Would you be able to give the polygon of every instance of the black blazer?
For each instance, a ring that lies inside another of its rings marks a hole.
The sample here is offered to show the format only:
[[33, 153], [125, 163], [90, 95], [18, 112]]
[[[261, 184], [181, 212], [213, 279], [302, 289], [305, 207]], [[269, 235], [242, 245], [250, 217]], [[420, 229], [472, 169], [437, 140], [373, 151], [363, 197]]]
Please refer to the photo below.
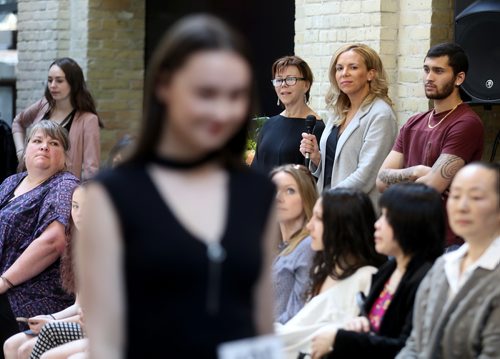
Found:
[[[378, 334], [370, 333], [358, 333], [341, 329], [337, 333], [333, 350], [327, 358], [354, 358], [360, 357], [383, 358], [394, 358], [403, 347], [412, 329], [413, 306], [418, 286], [432, 265], [432, 261], [414, 257], [410, 262], [406, 271], [401, 280], [392, 300], [383, 317]], [[396, 263], [395, 259], [390, 259], [373, 275], [371, 288], [364, 305], [364, 312], [369, 313], [371, 308], [383, 289], [385, 284], [396, 268]]]

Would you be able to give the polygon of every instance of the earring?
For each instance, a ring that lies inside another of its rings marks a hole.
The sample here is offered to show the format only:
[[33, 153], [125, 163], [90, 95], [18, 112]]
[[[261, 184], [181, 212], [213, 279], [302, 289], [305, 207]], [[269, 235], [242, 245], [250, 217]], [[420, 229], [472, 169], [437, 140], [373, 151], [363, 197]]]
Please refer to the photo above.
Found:
[[305, 93], [304, 95], [304, 104], [305, 102], [307, 105], [308, 100], [307, 102], [307, 97]]
[[278, 97], [277, 102], [277, 106], [280, 106], [280, 101]]

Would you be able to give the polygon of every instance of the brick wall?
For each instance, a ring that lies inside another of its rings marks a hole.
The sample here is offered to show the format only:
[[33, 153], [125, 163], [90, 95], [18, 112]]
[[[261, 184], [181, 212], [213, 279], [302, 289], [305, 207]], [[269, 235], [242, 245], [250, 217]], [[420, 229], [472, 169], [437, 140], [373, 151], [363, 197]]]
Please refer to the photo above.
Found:
[[[104, 160], [111, 146], [125, 133], [135, 133], [141, 115], [144, 69], [145, 4], [141, 1], [127, 0], [18, 0], [18, 24], [17, 113], [43, 95], [49, 64], [57, 57], [70, 56], [78, 62], [83, 70], [106, 127], [102, 132], [102, 155]], [[400, 124], [404, 123], [411, 114], [428, 109], [431, 105], [424, 95], [421, 77], [421, 69], [424, 56], [429, 47], [437, 43], [453, 39], [453, 0], [296, 0], [295, 43], [295, 53], [305, 59], [312, 67], [316, 80], [313, 86], [311, 102], [313, 107], [320, 112], [325, 109], [324, 96], [329, 88], [328, 69], [331, 58], [337, 48], [346, 43], [363, 42], [373, 47], [380, 55], [388, 72], [390, 85], [389, 93], [395, 104], [395, 110]], [[497, 105], [492, 111], [485, 111], [480, 107], [475, 108], [482, 117], [486, 130], [485, 158], [489, 157], [495, 136], [500, 126], [500, 109]]]
[[[453, 0], [296, 0], [295, 41], [295, 53], [305, 59], [310, 65], [314, 73], [316, 81], [311, 92], [311, 105], [322, 114], [326, 107], [324, 97], [329, 87], [328, 70], [332, 56], [339, 47], [347, 43], [362, 42], [372, 47], [379, 53], [389, 77], [389, 94], [394, 102], [394, 107], [399, 123], [403, 124], [412, 114], [429, 109], [433, 104], [426, 99], [422, 83], [422, 65], [426, 52], [432, 45], [453, 39]], [[500, 106], [495, 106], [492, 111], [484, 111], [482, 107], [473, 107], [481, 116], [486, 130], [486, 141], [483, 159], [489, 159], [495, 136], [500, 127]]]
[[144, 69], [145, 7], [144, 1], [124, 0], [18, 0], [18, 27], [17, 108], [17, 113], [44, 95], [48, 67], [55, 58], [66, 56], [74, 58], [82, 68], [90, 90], [97, 103], [97, 109], [105, 125], [105, 129], [101, 131], [102, 159], [105, 160], [110, 149], [124, 133], [135, 133], [142, 111], [142, 100]]
[[126, 133], [135, 134], [142, 114], [143, 80], [144, 76], [145, 6], [144, 1], [126, 0], [89, 0], [88, 31], [88, 82], [94, 96], [98, 103], [98, 110], [105, 124], [105, 129], [101, 132], [102, 154], [105, 159], [110, 149], [120, 137]]
[[296, 2], [296, 23], [295, 52], [306, 59], [313, 69], [317, 81], [312, 90], [312, 104], [316, 109], [325, 110], [324, 96], [329, 86], [328, 70], [331, 59], [336, 50], [344, 44], [358, 42], [365, 43], [375, 49], [381, 57], [389, 78], [389, 94], [394, 102], [399, 121], [403, 122], [410, 114], [428, 106], [428, 102], [423, 95], [423, 89], [420, 82], [422, 59], [430, 44], [431, 0], [407, 0], [403, 1], [391, 0], [302, 0]]
[[[70, 2], [66, 0], [51, 0], [47, 1], [25, 0], [18, 0], [18, 55], [17, 78], [17, 96], [16, 107], [18, 112], [43, 96], [47, 75], [48, 67], [55, 58], [63, 56], [69, 56], [70, 20]], [[74, 57], [79, 62], [83, 59]]]
[[87, 55], [88, 29], [88, 0], [80, 0], [76, 1], [72, 0], [69, 7], [69, 31], [65, 31], [64, 36], [61, 41], [67, 42], [69, 46], [68, 55], [73, 58], [78, 62], [84, 73], [87, 79], [87, 64], [88, 60]]

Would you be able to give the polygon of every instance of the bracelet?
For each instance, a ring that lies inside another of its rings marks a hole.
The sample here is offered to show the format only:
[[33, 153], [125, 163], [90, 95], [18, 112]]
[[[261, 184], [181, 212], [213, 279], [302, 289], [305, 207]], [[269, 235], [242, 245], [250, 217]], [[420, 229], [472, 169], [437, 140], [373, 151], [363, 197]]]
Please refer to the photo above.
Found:
[[6, 283], [9, 288], [11, 288], [15, 287], [12, 282], [5, 277], [4, 276], [0, 276], [1, 279]]

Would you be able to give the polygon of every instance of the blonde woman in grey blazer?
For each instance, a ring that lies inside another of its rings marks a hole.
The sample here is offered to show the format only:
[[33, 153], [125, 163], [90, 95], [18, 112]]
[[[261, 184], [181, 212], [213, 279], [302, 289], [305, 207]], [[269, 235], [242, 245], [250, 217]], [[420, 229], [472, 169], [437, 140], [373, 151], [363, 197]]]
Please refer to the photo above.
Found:
[[347, 187], [359, 189], [368, 194], [375, 206], [379, 197], [375, 184], [378, 171], [382, 163], [394, 144], [397, 133], [397, 120], [391, 107], [392, 103], [389, 97], [385, 71], [380, 58], [374, 50], [362, 43], [342, 46], [333, 57], [329, 72], [331, 86], [326, 97], [327, 105], [332, 114], [328, 120], [318, 146], [314, 135], [303, 133], [300, 150], [303, 155], [310, 154], [310, 169], [318, 179], [318, 190], [339, 187]]

